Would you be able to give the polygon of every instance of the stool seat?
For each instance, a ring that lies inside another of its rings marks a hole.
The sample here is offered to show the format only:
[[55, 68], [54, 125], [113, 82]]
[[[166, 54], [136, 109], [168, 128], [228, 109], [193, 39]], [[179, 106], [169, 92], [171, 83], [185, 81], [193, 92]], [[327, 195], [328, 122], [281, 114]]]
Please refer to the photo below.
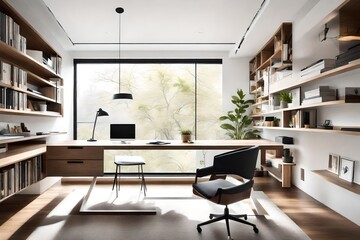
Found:
[[115, 156], [114, 164], [115, 163], [117, 165], [141, 165], [145, 164], [145, 160], [140, 156]]
[[132, 156], [116, 155], [114, 161], [115, 166], [116, 164], [116, 170], [112, 188], [114, 191], [114, 186], [116, 189], [116, 197], [118, 197], [118, 192], [120, 189], [120, 182], [118, 184], [118, 181], [120, 181], [120, 176], [121, 171], [120, 167], [123, 166], [138, 166], [138, 169], [139, 179], [141, 175], [141, 188], [140, 190], [144, 189], [144, 196], [146, 196], [146, 191], [147, 189], [144, 176], [143, 169], [143, 165], [145, 165], [145, 160], [140, 156]]

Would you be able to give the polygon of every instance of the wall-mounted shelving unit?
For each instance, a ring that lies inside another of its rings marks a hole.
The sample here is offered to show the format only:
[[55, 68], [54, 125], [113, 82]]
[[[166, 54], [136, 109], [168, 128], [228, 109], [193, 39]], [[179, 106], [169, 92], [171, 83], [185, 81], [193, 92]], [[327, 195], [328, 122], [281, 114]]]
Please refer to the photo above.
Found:
[[0, 141], [0, 146], [6, 146], [7, 151], [0, 153], [0, 202], [34, 183], [38, 182], [45, 177], [44, 156], [46, 152], [46, 143], [45, 139], [48, 135], [41, 135], [43, 136], [9, 137], [3, 137]]
[[[349, 131], [339, 130], [343, 127], [349, 127], [347, 126], [334, 126], [333, 130], [325, 129], [297, 127], [298, 128], [290, 127], [286, 124], [284, 120], [288, 120], [291, 112], [299, 110], [316, 109], [327, 106], [349, 104], [354, 104], [358, 105], [360, 103], [346, 103], [345, 100], [339, 99], [341, 100], [328, 101], [314, 104], [304, 105], [270, 111], [263, 112], [251, 115], [253, 117], [257, 119], [262, 119], [270, 115], [280, 115], [283, 120], [282, 123], [279, 127], [253, 126], [256, 128], [261, 129], [276, 130], [301, 131], [307, 132], [328, 133], [340, 134], [355, 135], [360, 135], [360, 132], [356, 131]], [[355, 70], [360, 68], [360, 59], [359, 61], [355, 61], [343, 66], [333, 69], [312, 77], [292, 83], [293, 84], [281, 85], [277, 84], [276, 88], [273, 88], [270, 84], [269, 89], [269, 94], [271, 95], [286, 90], [290, 90], [310, 83], [319, 82], [327, 78], [335, 76]], [[254, 104], [252, 108], [257, 108], [259, 104]]]
[[[2, 30], [0, 45], [0, 61], [1, 71], [7, 73], [0, 75], [0, 114], [39, 116], [61, 117], [63, 113], [62, 97], [62, 89], [63, 81], [60, 75], [61, 69], [61, 57], [22, 16], [6, 2], [4, 0], [0, 0], [0, 16], [11, 24]], [[35, 59], [26, 54], [27, 50], [37, 51], [40, 55], [40, 59]], [[46, 111], [40, 111], [39, 104], [45, 104], [47, 108]], [[15, 74], [9, 72], [19, 72], [19, 77], [14, 77]]]
[[249, 62], [249, 66], [250, 70], [249, 74], [250, 78], [250, 93], [254, 95], [256, 105], [255, 103], [253, 106], [253, 118], [260, 118], [259, 114], [264, 111], [263, 107], [268, 105], [269, 99], [269, 86], [271, 82], [276, 81], [277, 75], [284, 70], [292, 70], [292, 23], [283, 23], [276, 31], [275, 33], [263, 47]]

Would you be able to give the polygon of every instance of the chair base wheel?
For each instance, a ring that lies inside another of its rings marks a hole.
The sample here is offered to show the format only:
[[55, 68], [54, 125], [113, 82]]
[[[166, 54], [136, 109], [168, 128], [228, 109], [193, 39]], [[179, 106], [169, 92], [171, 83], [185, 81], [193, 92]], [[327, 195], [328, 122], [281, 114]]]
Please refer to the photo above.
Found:
[[198, 233], [201, 233], [202, 231], [201, 227], [198, 226], [197, 229]]

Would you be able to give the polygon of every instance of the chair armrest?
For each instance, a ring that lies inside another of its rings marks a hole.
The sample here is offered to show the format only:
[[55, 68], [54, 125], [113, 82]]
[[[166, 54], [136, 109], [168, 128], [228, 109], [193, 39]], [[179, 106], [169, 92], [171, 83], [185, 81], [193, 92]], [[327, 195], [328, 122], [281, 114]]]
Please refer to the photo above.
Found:
[[214, 170], [213, 167], [214, 166], [208, 166], [210, 167], [206, 167], [199, 169], [196, 170], [195, 183], [197, 183], [197, 179], [201, 177], [207, 176], [212, 174]]
[[240, 185], [234, 186], [236, 187], [223, 188], [219, 188], [217, 191], [216, 195], [227, 194], [234, 194], [242, 192], [248, 189], [251, 189], [254, 183], [254, 180], [250, 180]]

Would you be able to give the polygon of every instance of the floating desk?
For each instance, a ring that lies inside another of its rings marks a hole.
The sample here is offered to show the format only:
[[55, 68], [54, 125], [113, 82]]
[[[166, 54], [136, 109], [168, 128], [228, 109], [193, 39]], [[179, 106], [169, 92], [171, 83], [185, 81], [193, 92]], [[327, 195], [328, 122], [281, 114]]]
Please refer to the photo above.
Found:
[[165, 141], [170, 144], [155, 145], [157, 144], [148, 144], [149, 140], [138, 140], [125, 144], [120, 142], [108, 141], [89, 142], [85, 140], [75, 140], [49, 144], [47, 146], [47, 151], [46, 155], [47, 161], [47, 176], [102, 176], [104, 173], [103, 169], [104, 153], [105, 150], [230, 150], [243, 147], [258, 145], [260, 149], [261, 163], [265, 165], [266, 157], [266, 150], [275, 150], [276, 154], [275, 157], [282, 157], [283, 144], [267, 140], [260, 139], [258, 140], [198, 140], [193, 143], [183, 143], [180, 141]]
[[96, 177], [104, 174], [103, 165], [105, 150], [230, 150], [243, 147], [258, 145], [260, 149], [260, 153], [261, 163], [264, 164], [266, 159], [266, 150], [275, 150], [276, 157], [282, 157], [283, 144], [263, 139], [258, 140], [197, 140], [193, 143], [182, 143], [180, 140], [176, 141], [165, 141], [170, 144], [148, 144], [150, 140], [138, 140], [125, 144], [118, 142], [108, 140], [92, 142], [84, 140], [75, 140], [49, 144], [48, 143], [46, 155], [46, 168], [47, 176], [93, 176], [94, 178], [88, 193], [84, 200], [83, 205], [84, 205], [92, 189], [95, 185]]

